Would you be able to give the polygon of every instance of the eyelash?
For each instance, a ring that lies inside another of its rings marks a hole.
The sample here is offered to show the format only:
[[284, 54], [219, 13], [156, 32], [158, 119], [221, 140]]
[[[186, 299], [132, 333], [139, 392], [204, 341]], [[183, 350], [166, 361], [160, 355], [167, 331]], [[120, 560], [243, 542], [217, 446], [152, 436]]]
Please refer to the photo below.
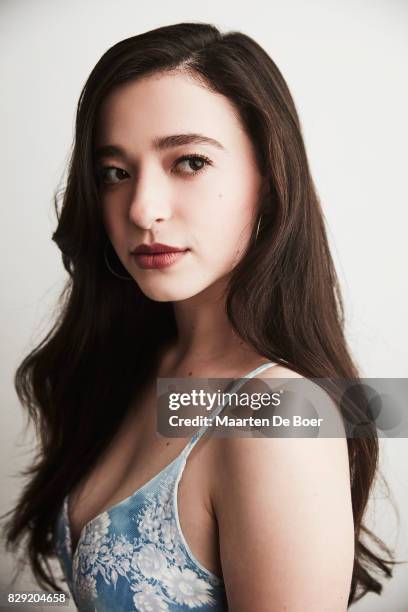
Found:
[[[199, 154], [192, 154], [188, 155], [184, 155], [177, 159], [173, 167], [177, 167], [180, 162], [187, 161], [198, 160], [204, 162], [204, 165], [200, 168], [191, 172], [184, 173], [182, 171], [181, 174], [185, 174], [188, 176], [194, 176], [201, 172], [205, 171], [208, 166], [212, 165], [211, 160], [207, 157], [203, 155]], [[98, 178], [100, 182], [106, 185], [114, 185], [120, 183], [121, 181], [114, 182], [108, 183], [104, 183], [104, 173], [109, 170], [116, 170], [127, 173], [123, 170], [115, 166], [102, 166], [98, 171]], [[180, 174], [180, 171], [176, 171], [176, 174]]]

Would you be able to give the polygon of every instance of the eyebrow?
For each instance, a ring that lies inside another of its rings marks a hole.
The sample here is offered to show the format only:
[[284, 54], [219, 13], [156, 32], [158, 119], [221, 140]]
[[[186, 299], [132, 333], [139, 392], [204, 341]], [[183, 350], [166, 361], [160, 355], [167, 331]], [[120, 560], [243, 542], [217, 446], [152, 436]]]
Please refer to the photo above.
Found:
[[[214, 139], [198, 133], [187, 133], [185, 134], [177, 134], [159, 137], [157, 137], [153, 140], [152, 145], [153, 150], [157, 151], [164, 150], [184, 145], [195, 144], [206, 144], [225, 151], [225, 147], [221, 143]], [[94, 155], [96, 161], [110, 156], [114, 156], [122, 158], [126, 158], [126, 155], [124, 151], [121, 147], [114, 145], [105, 145], [96, 148]]]

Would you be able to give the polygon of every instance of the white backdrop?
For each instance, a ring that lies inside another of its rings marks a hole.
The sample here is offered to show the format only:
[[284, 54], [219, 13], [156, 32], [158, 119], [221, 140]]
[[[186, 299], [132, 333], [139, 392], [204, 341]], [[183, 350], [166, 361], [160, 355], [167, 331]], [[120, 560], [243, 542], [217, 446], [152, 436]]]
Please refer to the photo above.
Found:
[[[224, 30], [242, 30], [265, 48], [283, 73], [297, 105], [313, 175], [326, 218], [333, 253], [342, 284], [346, 308], [347, 338], [365, 377], [408, 377], [407, 298], [407, 199], [408, 87], [406, 72], [408, 53], [408, 2], [401, 0], [278, 0], [242, 2], [218, 1], [138, 2], [134, 0], [26, 0], [0, 0], [1, 156], [1, 330], [0, 361], [1, 425], [0, 430], [1, 514], [11, 507], [23, 485], [15, 475], [29, 463], [31, 431], [22, 437], [23, 415], [13, 388], [13, 375], [19, 362], [49, 328], [52, 307], [66, 277], [58, 251], [50, 236], [56, 224], [51, 198], [64, 170], [72, 140], [75, 109], [79, 94], [88, 74], [103, 52], [121, 39], [160, 26], [183, 21], [208, 21]], [[407, 440], [383, 440], [381, 465], [401, 517], [398, 525], [384, 491], [378, 487], [369, 508], [370, 525], [395, 549], [399, 558], [408, 560], [408, 513]], [[408, 611], [408, 564], [397, 567], [394, 578], [386, 584], [383, 596], [369, 595], [351, 609], [357, 612]], [[10, 579], [12, 556], [0, 553], [2, 590]], [[18, 583], [21, 589], [35, 588], [27, 571]]]

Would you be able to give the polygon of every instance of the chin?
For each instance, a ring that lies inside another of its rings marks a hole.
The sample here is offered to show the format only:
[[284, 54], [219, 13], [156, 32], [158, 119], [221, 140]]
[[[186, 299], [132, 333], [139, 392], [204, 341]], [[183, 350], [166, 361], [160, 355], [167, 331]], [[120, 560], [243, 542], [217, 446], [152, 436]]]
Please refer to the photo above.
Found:
[[200, 293], [206, 289], [206, 285], [197, 285], [193, 287], [190, 285], [187, 287], [182, 287], [181, 283], [174, 280], [167, 285], [166, 287], [164, 283], [154, 283], [138, 282], [138, 285], [141, 291], [149, 298], [155, 301], [162, 302], [176, 302], [188, 299]]

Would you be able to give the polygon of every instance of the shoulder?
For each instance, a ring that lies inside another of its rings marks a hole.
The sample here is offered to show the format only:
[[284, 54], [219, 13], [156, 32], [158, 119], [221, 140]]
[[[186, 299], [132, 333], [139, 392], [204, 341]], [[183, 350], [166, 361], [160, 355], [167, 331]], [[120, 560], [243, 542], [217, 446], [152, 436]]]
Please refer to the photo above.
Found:
[[276, 378], [289, 379], [304, 378], [304, 376], [293, 369], [280, 363], [269, 362], [264, 362], [257, 366], [249, 362], [247, 367], [242, 368], [242, 370], [248, 372], [260, 369], [260, 371], [250, 376], [250, 380], [254, 381], [258, 380]]
[[[284, 478], [289, 475], [289, 470], [294, 469], [299, 473], [304, 473], [304, 484], [310, 482], [310, 486], [320, 482], [325, 475], [333, 477], [337, 474], [331, 470], [327, 471], [329, 461], [332, 469], [336, 464], [338, 471], [337, 476], [341, 478], [348, 492], [350, 486], [347, 442], [344, 437], [326, 438], [320, 437], [316, 438], [296, 437], [287, 438], [279, 437], [241, 437], [237, 435], [229, 437], [212, 439], [213, 451], [218, 455], [217, 461], [224, 469], [219, 470], [219, 478], [228, 480], [227, 469], [235, 469], [237, 481], [245, 483], [247, 491], [256, 485], [251, 479], [257, 471], [265, 476], [268, 482], [274, 483], [277, 479]], [[254, 377], [255, 382], [259, 379], [302, 379], [306, 380], [304, 376], [285, 366], [278, 364], [265, 369]], [[331, 408], [337, 412], [337, 408], [327, 394], [323, 391], [327, 398]], [[307, 383], [317, 387], [317, 385], [308, 379]], [[331, 477], [330, 486], [334, 486]]]
[[[213, 439], [213, 451], [217, 456], [218, 469], [212, 483], [212, 501], [219, 528], [221, 562], [231, 609], [279, 610], [322, 609], [335, 612], [346, 610], [354, 556], [354, 532], [348, 462], [347, 444], [345, 438], [264, 438], [231, 437]], [[300, 374], [278, 364], [263, 371], [259, 377], [303, 378]]]
[[292, 369], [279, 363], [272, 363], [269, 367], [264, 369], [254, 377], [259, 378], [268, 378], [272, 377], [279, 378], [304, 378], [303, 375]]

